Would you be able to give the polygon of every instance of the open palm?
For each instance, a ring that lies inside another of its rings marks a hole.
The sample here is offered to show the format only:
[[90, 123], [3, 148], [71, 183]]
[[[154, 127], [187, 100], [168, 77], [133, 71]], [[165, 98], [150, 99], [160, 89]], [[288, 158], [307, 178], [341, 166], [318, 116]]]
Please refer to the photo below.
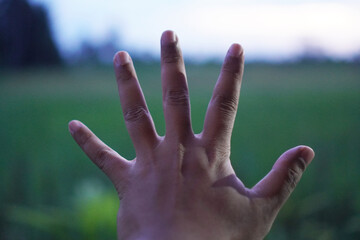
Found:
[[171, 31], [165, 31], [161, 39], [161, 76], [163, 92], [163, 106], [167, 132], [163, 138], [157, 134], [138, 81], [130, 56], [125, 52], [118, 52], [113, 60], [125, 122], [136, 151], [136, 158], [131, 161], [126, 160], [96, 137], [85, 125], [75, 120], [69, 123], [70, 132], [76, 141], [93, 162], [108, 176], [113, 183], [121, 200], [121, 204], [118, 215], [118, 239], [262, 239], [268, 232], [278, 212], [296, 185], [305, 169], [314, 157], [314, 153], [309, 147], [299, 146], [287, 151], [277, 160], [269, 174], [251, 189], [246, 188], [236, 176], [230, 161], [230, 143], [232, 130], [237, 109], [244, 64], [243, 50], [239, 44], [233, 44], [229, 49], [207, 110], [203, 131], [199, 134], [194, 134], [191, 126], [190, 105], [185, 68], [177, 36]]

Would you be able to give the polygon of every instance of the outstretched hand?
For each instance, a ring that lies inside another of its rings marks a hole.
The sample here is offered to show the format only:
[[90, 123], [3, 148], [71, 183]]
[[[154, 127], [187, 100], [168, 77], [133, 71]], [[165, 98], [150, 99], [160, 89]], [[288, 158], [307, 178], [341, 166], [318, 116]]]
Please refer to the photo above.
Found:
[[290, 149], [280, 156], [269, 173], [250, 190], [236, 176], [230, 161], [230, 140], [237, 108], [244, 65], [243, 48], [238, 44], [233, 44], [228, 51], [206, 113], [203, 132], [194, 135], [191, 125], [189, 93], [183, 58], [178, 42], [178, 38], [173, 31], [165, 31], [161, 39], [161, 76], [163, 95], [163, 106], [167, 132], [163, 138], [157, 134], [130, 57], [127, 52], [118, 52], [114, 58], [114, 66], [125, 123], [135, 148], [136, 158], [130, 161], [125, 159], [106, 145], [98, 138], [81, 122], [74, 120], [69, 123], [69, 129], [74, 139], [93, 162], [107, 175], [114, 185], [121, 201], [118, 217], [118, 239], [252, 239], [262, 239], [268, 232], [278, 212], [300, 180], [302, 174], [315, 155], [312, 149], [305, 146], [300, 146]]

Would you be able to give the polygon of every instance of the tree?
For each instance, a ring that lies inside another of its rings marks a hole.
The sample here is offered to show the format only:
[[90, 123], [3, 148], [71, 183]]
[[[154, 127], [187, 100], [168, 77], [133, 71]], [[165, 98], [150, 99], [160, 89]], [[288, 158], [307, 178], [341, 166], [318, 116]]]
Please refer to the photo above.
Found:
[[47, 14], [45, 10], [42, 6], [32, 6], [25, 0], [0, 0], [0, 66], [23, 67], [45, 65], [55, 65], [61, 63], [61, 59], [57, 48], [53, 40], [50, 29]]

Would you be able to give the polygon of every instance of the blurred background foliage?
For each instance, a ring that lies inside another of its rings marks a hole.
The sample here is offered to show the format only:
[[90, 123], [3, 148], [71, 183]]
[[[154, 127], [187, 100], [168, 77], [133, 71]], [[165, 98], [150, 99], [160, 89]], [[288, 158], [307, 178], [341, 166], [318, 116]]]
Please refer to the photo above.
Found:
[[[101, 139], [128, 159], [136, 157], [124, 124], [112, 69], [107, 63], [118, 47], [111, 41], [98, 46], [86, 44], [68, 60], [62, 59], [53, 40], [44, 8], [28, 4], [25, 0], [1, 0], [0, 5], [0, 124], [0, 239], [116, 239], [116, 215], [119, 204], [115, 191], [108, 180], [87, 158], [73, 141], [67, 129], [67, 123], [72, 119], [80, 119], [92, 129]], [[360, 66], [355, 57], [352, 61], [333, 61], [308, 48], [301, 57], [287, 62], [276, 63], [256, 61], [246, 64], [239, 109], [232, 140], [232, 162], [238, 175], [249, 188], [267, 173], [278, 156], [287, 149], [300, 144], [310, 145], [317, 155], [296, 190], [280, 213], [267, 239], [323, 239], [360, 239], [360, 192], [357, 187], [360, 180], [360, 127]], [[221, 66], [218, 61], [187, 64], [192, 110], [192, 119], [195, 132], [201, 132], [204, 115], [211, 93]], [[161, 100], [160, 63], [147, 55], [135, 54], [135, 66], [159, 134], [165, 134]]]

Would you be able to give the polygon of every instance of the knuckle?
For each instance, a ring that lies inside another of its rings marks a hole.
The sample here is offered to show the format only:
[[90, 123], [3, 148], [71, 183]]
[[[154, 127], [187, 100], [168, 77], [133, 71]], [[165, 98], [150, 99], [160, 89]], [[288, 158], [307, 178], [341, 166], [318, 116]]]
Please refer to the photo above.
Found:
[[168, 54], [162, 57], [162, 59], [163, 63], [176, 63], [181, 61], [181, 56], [177, 55]]
[[93, 134], [92, 134], [88, 132], [80, 131], [77, 135], [77, 140], [80, 146], [84, 146], [88, 143], [91, 138], [92, 138]]
[[128, 81], [136, 79], [135, 78], [131, 71], [130, 72], [125, 66], [123, 70], [122, 68], [118, 77], [118, 80], [123, 82]]
[[185, 89], [170, 90], [167, 92], [166, 101], [167, 104], [171, 105], [188, 106], [189, 104], [189, 97], [188, 90], [184, 88]]
[[182, 58], [176, 43], [169, 43], [169, 44], [162, 46], [162, 56], [161, 58], [163, 63], [176, 63], [181, 61], [182, 59]]
[[101, 170], [105, 171], [106, 169], [107, 164], [107, 160], [110, 158], [111, 154], [111, 150], [108, 148], [101, 148], [97, 150], [95, 154], [95, 159], [98, 166]]
[[301, 173], [305, 171], [306, 167], [306, 161], [302, 158], [301, 157], [299, 158], [295, 161], [295, 168], [299, 170]]
[[124, 117], [125, 121], [130, 122], [136, 122], [143, 119], [147, 117], [148, 113], [148, 111], [142, 106], [132, 106], [126, 109], [125, 109], [124, 113]]
[[231, 150], [230, 149], [230, 145], [228, 144], [223, 144], [221, 145], [216, 148], [217, 154], [217, 159], [223, 159], [225, 160], [230, 158], [230, 154]]
[[302, 175], [303, 169], [305, 169], [305, 162], [301, 160], [298, 160], [293, 167], [289, 168], [287, 172], [286, 181], [286, 191], [289, 193], [291, 193], [299, 182]]
[[288, 192], [292, 192], [292, 191], [296, 186], [298, 182], [299, 177], [299, 173], [293, 169], [288, 169], [287, 180], [286, 178], [287, 182], [287, 190]]
[[230, 158], [230, 145], [225, 143], [221, 143], [217, 142], [218, 143], [210, 143], [208, 148], [206, 150], [207, 155], [210, 162], [222, 161], [226, 160]]
[[226, 116], [231, 117], [233, 116], [237, 109], [238, 99], [236, 98], [237, 97], [220, 95], [214, 98], [213, 104], [215, 104], [218, 108], [220, 112]]
[[239, 77], [241, 74], [241, 65], [239, 59], [234, 57], [228, 57], [226, 60], [225, 64], [223, 66], [222, 71], [226, 73], [229, 73], [235, 77]]

